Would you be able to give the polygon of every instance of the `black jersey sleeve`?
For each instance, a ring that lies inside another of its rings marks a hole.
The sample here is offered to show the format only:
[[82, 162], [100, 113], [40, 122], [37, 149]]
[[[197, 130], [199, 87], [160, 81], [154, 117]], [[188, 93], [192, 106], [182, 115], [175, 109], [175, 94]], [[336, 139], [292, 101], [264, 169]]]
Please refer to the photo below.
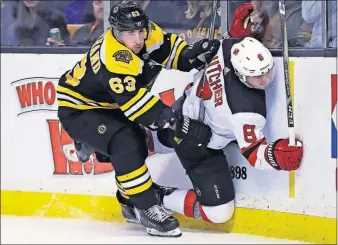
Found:
[[147, 52], [150, 53], [150, 57], [155, 61], [163, 65], [167, 69], [175, 69], [185, 71], [184, 66], [180, 63], [182, 50], [188, 46], [187, 42], [183, 40], [180, 36], [172, 33], [166, 33], [158, 26], [155, 23], [151, 22], [151, 30], [148, 38], [146, 42]]

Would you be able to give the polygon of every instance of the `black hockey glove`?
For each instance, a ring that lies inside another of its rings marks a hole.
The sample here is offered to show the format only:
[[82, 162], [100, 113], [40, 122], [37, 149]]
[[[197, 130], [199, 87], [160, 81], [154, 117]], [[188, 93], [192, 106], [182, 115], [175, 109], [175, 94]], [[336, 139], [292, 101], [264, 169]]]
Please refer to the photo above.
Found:
[[172, 108], [168, 107], [163, 109], [157, 121], [147, 127], [154, 131], [161, 130], [166, 128], [170, 128], [175, 131], [175, 140], [176, 144], [184, 144], [184, 145], [188, 144], [192, 147], [199, 147], [201, 148], [206, 147], [210, 140], [212, 133], [210, 127], [196, 120], [192, 119], [177, 112], [175, 112]]
[[203, 69], [206, 63], [209, 63], [218, 50], [220, 45], [220, 41], [215, 39], [215, 40], [202, 39], [202, 40], [196, 42], [192, 44], [187, 47], [184, 54], [191, 64], [193, 68], [195, 68], [199, 70]]
[[196, 120], [190, 118], [186, 116], [177, 113], [177, 117], [176, 122], [174, 128], [175, 132], [175, 136], [174, 139], [177, 145], [184, 145], [186, 146], [189, 145], [193, 148], [192, 149], [197, 147], [202, 148], [206, 148], [206, 147], [210, 140], [212, 133], [210, 127]]

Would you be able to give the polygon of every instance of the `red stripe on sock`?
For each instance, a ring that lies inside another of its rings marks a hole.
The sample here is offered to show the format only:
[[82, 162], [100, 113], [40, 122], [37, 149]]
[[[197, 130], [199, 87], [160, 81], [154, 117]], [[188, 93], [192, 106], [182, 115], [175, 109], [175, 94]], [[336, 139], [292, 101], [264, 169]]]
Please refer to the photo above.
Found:
[[194, 204], [196, 200], [196, 195], [194, 191], [193, 190], [189, 190], [186, 195], [185, 197], [184, 204], [184, 213], [187, 217], [191, 217], [194, 218]]

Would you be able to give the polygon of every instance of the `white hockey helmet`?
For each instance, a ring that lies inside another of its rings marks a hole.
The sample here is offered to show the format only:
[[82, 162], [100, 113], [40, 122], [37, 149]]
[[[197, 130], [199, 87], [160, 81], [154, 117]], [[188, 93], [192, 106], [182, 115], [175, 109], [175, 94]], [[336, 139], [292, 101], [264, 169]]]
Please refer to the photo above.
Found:
[[[257, 78], [261, 77], [266, 74], [269, 73], [268, 81], [266, 86], [265, 86], [260, 89], [265, 89], [268, 84], [273, 80], [275, 74], [274, 67], [274, 63], [273, 58], [271, 53], [262, 43], [255, 39], [251, 37], [246, 37], [241, 41], [233, 45], [231, 51], [231, 62], [235, 70], [236, 75], [239, 77], [240, 81], [244, 83], [247, 87], [253, 88], [248, 81], [248, 77], [253, 77]], [[256, 88], [260, 87], [255, 87]]]

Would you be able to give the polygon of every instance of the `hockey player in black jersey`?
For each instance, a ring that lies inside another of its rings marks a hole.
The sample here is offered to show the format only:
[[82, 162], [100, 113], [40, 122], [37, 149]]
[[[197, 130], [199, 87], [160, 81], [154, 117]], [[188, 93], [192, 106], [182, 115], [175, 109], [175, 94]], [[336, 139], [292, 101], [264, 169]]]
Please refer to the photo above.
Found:
[[206, 55], [211, 54], [218, 49], [219, 42], [215, 41], [202, 40], [191, 47], [177, 35], [163, 32], [161, 28], [149, 20], [142, 8], [133, 2], [125, 1], [112, 7], [109, 18], [111, 26], [90, 48], [80, 61], [60, 78], [57, 89], [58, 107], [58, 116], [63, 127], [76, 143], [76, 148], [81, 152], [81, 147], [86, 148], [88, 152], [92, 149], [99, 155], [109, 156], [115, 170], [117, 184], [119, 188], [118, 196], [122, 204], [130, 202], [135, 208], [135, 212], [140, 222], [146, 227], [148, 234], [163, 236], [181, 236], [178, 221], [166, 212], [158, 203], [158, 198], [153, 187], [150, 174], [145, 163], [148, 151], [140, 124], [152, 130], [159, 130], [170, 129], [183, 144], [187, 142], [202, 148], [210, 141], [211, 131], [209, 127], [197, 121], [176, 113], [148, 90], [156, 79], [158, 73], [162, 67], [184, 71], [203, 67]]

